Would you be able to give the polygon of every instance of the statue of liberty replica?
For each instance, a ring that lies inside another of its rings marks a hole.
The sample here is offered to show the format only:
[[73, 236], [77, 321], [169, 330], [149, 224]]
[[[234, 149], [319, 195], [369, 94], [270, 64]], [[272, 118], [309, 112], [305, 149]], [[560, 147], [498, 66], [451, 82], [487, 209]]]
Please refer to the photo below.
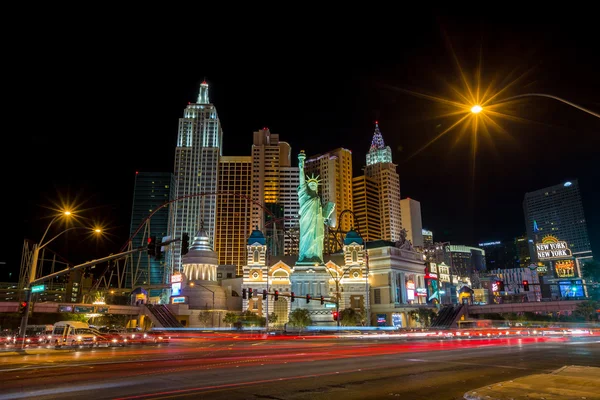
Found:
[[324, 231], [324, 227], [326, 223], [331, 226], [335, 225], [334, 216], [335, 203], [331, 202], [322, 203], [318, 193], [319, 180], [319, 176], [306, 177], [304, 168], [306, 156], [303, 150], [298, 154], [299, 166], [299, 176], [298, 199], [300, 208], [299, 213], [299, 253], [298, 264], [323, 265]]

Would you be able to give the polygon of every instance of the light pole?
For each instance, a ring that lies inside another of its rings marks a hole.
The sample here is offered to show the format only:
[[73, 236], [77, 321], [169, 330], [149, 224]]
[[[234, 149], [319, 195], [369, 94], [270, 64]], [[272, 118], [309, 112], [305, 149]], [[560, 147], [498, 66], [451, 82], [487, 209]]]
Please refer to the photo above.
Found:
[[[543, 97], [553, 99], [578, 109], [596, 117], [600, 119], [600, 114], [585, 108], [562, 98], [557, 96], [543, 93], [526, 93], [519, 95], [513, 96], [503, 99], [497, 103], [489, 105], [492, 106], [502, 104], [519, 98], [530, 97]], [[484, 107], [488, 105], [484, 103], [481, 105], [477, 104], [472, 106], [470, 110], [473, 114], [477, 114], [484, 110]]]
[[22, 319], [19, 332], [19, 336], [23, 338], [23, 343], [24, 345], [27, 322], [30, 310], [31, 284], [34, 281], [37, 274], [37, 267], [40, 250], [67, 230], [60, 233], [45, 243], [43, 241], [47, 234], [51, 226], [59, 217], [72, 215], [70, 211], [64, 211], [64, 212], [56, 216], [50, 221], [39, 243], [34, 245], [29, 272], [29, 276], [23, 289], [25, 292], [25, 299], [26, 305]]
[[209, 289], [206, 287], [204, 285], [192, 282], [191, 281], [190, 286], [192, 286], [197, 285], [203, 288], [212, 293], [212, 309], [214, 312], [215, 302], [215, 293], [213, 290]]
[[[31, 289], [32, 283], [36, 282], [37, 268], [40, 250], [42, 249], [61, 235], [69, 231], [79, 229], [90, 229], [85, 227], [71, 227], [64, 230], [55, 235], [55, 236], [44, 243], [43, 241], [47, 234], [51, 225], [61, 216], [69, 216], [73, 214], [69, 211], [64, 211], [63, 213], [54, 217], [49, 224], [39, 243], [33, 245], [33, 252], [31, 260], [31, 265], [29, 271], [29, 278], [23, 290], [25, 290], [25, 300], [26, 304], [23, 317], [22, 317], [19, 335], [24, 339], [22, 344], [24, 347], [28, 318], [31, 307], [30, 299], [31, 297]], [[100, 234], [102, 229], [97, 228], [93, 231]]]

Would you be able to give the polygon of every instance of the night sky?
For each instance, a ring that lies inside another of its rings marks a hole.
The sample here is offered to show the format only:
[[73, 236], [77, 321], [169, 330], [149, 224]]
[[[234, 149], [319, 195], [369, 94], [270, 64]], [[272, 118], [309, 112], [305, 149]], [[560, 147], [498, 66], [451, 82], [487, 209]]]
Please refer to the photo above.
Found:
[[461, 116], [440, 117], [450, 110], [443, 104], [413, 95], [409, 91], [457, 100], [452, 86], [465, 93], [457, 61], [472, 86], [477, 68], [481, 64], [481, 86], [499, 90], [520, 76], [497, 99], [528, 93], [548, 93], [600, 113], [600, 64], [595, 24], [579, 19], [449, 17], [439, 12], [381, 18], [385, 15], [357, 21], [336, 22], [323, 16], [295, 23], [274, 18], [230, 25], [173, 27], [150, 20], [115, 20], [103, 25], [93, 21], [35, 29], [41, 34], [34, 43], [20, 38], [8, 49], [11, 72], [3, 77], [14, 108], [6, 115], [5, 138], [15, 137], [4, 145], [4, 173], [10, 177], [5, 194], [13, 193], [0, 251], [0, 261], [6, 261], [0, 280], [17, 280], [24, 238], [39, 241], [52, 215], [51, 208], [65, 201], [79, 205], [84, 215], [109, 227], [107, 241], [97, 242], [70, 232], [50, 247], [75, 264], [118, 252], [128, 238], [135, 171], [172, 171], [178, 123], [188, 102], [195, 102], [203, 78], [210, 84], [210, 100], [217, 108], [224, 132], [223, 155], [250, 155], [253, 132], [265, 126], [291, 144], [294, 166], [302, 148], [309, 156], [342, 147], [352, 150], [355, 175], [360, 174], [370, 145], [376, 120], [398, 166], [402, 196], [420, 200], [424, 228], [434, 231], [434, 240], [470, 245], [485, 241], [508, 240], [525, 233], [522, 205], [524, 193], [578, 178], [594, 253], [600, 252], [600, 213], [593, 207], [600, 203], [598, 152], [600, 141], [600, 119], [554, 99], [527, 97], [502, 111], [518, 119], [493, 118], [504, 131], [480, 132], [474, 168], [472, 163], [470, 130], [461, 136], [457, 127], [419, 153], [415, 153]]

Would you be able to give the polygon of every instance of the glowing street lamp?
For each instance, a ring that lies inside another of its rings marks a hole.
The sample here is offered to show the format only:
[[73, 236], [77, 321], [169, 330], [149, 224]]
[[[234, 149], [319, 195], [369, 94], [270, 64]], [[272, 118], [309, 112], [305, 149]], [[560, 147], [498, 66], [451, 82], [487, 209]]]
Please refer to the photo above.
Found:
[[484, 109], [479, 105], [475, 105], [471, 108], [471, 112], [474, 114], [477, 114], [481, 112]]
[[[42, 249], [57, 238], [66, 232], [77, 229], [90, 229], [85, 227], [71, 227], [64, 230], [45, 242], [43, 242], [52, 224], [59, 218], [64, 216], [68, 217], [72, 215], [72, 212], [67, 210], [56, 216], [49, 223], [39, 243], [38, 244], [34, 244], [30, 267], [28, 280], [24, 288], [26, 295], [26, 300], [27, 305], [22, 318], [19, 334], [23, 337], [23, 346], [25, 342], [25, 336], [28, 318], [30, 310], [31, 284], [35, 281], [37, 273], [37, 267], [40, 249]], [[103, 231], [99, 228], [95, 228], [94, 233], [100, 233]]]

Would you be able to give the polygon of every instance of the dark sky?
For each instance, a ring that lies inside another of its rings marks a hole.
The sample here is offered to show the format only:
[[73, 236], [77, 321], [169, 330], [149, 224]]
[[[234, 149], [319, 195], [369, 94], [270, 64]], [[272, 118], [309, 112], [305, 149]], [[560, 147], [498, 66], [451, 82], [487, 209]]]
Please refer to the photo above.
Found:
[[456, 100], [452, 85], [465, 92], [456, 60], [472, 85], [477, 67], [481, 65], [481, 86], [497, 89], [522, 76], [497, 99], [528, 93], [548, 93], [600, 113], [600, 69], [596, 25], [584, 20], [565, 18], [453, 17], [439, 11], [397, 15], [380, 9], [377, 16], [356, 14], [356, 20], [320, 15], [295, 22], [280, 18], [248, 19], [244, 24], [224, 19], [210, 26], [189, 23], [193, 16], [164, 23], [154, 19], [116, 17], [107, 23], [100, 18], [60, 24], [33, 24], [29, 27], [39, 34], [34, 41], [24, 34], [5, 50], [10, 71], [3, 76], [12, 108], [5, 118], [3, 156], [10, 184], [4, 194], [14, 193], [6, 212], [0, 260], [7, 262], [1, 280], [17, 280], [23, 239], [40, 240], [52, 214], [50, 208], [65, 201], [77, 203], [85, 216], [110, 226], [108, 241], [100, 243], [69, 233], [55, 242], [59, 254], [76, 263], [118, 252], [128, 238], [134, 171], [172, 171], [178, 121], [187, 103], [196, 101], [200, 82], [206, 78], [224, 130], [224, 155], [250, 155], [252, 132], [266, 126], [292, 145], [293, 159], [302, 148], [310, 155], [342, 147], [352, 149], [355, 173], [359, 175], [378, 119], [385, 143], [391, 147], [400, 177], [402, 196], [420, 200], [424, 227], [433, 231], [435, 240], [473, 245], [483, 241], [506, 240], [525, 233], [522, 205], [523, 193], [578, 178], [594, 252], [600, 252], [600, 214], [593, 206], [600, 204], [598, 150], [600, 143], [600, 119], [554, 99], [528, 97], [504, 110], [521, 121], [493, 118], [503, 130], [480, 131], [474, 169], [472, 163], [470, 131], [461, 136], [456, 128], [416, 155], [417, 151], [460, 117], [439, 117], [450, 110], [439, 103], [408, 94], [405, 90]]

